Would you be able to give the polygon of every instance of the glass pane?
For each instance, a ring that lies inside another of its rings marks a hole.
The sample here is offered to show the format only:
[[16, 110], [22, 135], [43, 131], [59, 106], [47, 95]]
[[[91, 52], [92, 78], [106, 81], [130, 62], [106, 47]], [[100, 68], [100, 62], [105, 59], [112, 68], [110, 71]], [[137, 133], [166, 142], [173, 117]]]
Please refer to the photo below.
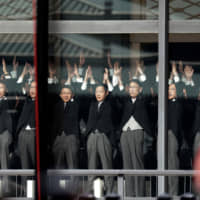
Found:
[[18, 0], [8, 1], [0, 0], [0, 20], [32, 20], [33, 15], [32, 10], [32, 1], [30, 0]]
[[36, 127], [35, 120], [35, 107], [36, 89], [34, 60], [33, 43], [33, 34], [0, 34], [0, 57], [1, 61], [0, 94], [0, 144], [2, 151], [0, 160], [1, 164], [1, 169], [10, 169], [15, 170], [12, 176], [5, 174], [2, 176], [0, 189], [3, 196], [16, 197], [20, 197], [34, 196], [34, 179], [35, 175], [33, 171], [28, 171], [26, 176], [22, 176], [18, 169], [35, 169], [36, 165], [35, 152], [35, 131]]
[[[198, 39], [200, 36], [200, 34], [194, 34], [191, 41], [191, 35], [183, 34], [170, 34], [169, 53], [169, 79], [168, 102], [168, 169], [180, 169], [185, 170], [190, 169], [191, 171], [193, 164], [193, 159], [198, 148], [200, 144], [199, 137], [199, 97], [200, 75], [199, 77], [200, 69], [200, 65], [199, 54], [200, 44]], [[168, 181], [169, 192], [175, 195], [180, 194], [191, 191], [191, 181], [189, 177], [169, 177]], [[180, 183], [178, 188], [178, 182]]]
[[[52, 126], [50, 130], [52, 136], [51, 141], [52, 157], [48, 168], [59, 169], [156, 169], [156, 141], [157, 119], [157, 92], [158, 76], [156, 76], [158, 55], [157, 35], [140, 34], [49, 34], [49, 75], [48, 79], [49, 107], [49, 121]], [[150, 182], [155, 182], [154, 178], [145, 180], [144, 177], [138, 177], [138, 181], [142, 184], [137, 191], [130, 187], [132, 177], [126, 177], [126, 196], [133, 196], [134, 192], [139, 196], [144, 196], [144, 185], [148, 182], [150, 194], [155, 194], [156, 188]], [[50, 184], [51, 195], [62, 191], [62, 187], [66, 187], [70, 180], [73, 182], [76, 178], [56, 175], [58, 176], [50, 177], [50, 183], [55, 177], [56, 183], [56, 187]], [[91, 192], [94, 178], [89, 176], [81, 177], [78, 178], [80, 185], [80, 190], [84, 192]], [[116, 191], [112, 189], [117, 186], [116, 177], [104, 177], [104, 183], [108, 192]], [[138, 166], [134, 164], [138, 162]], [[135, 153], [135, 148], [138, 148]], [[121, 144], [121, 151], [119, 147]], [[143, 162], [143, 155], [145, 159]]]
[[170, 0], [169, 5], [170, 9], [169, 10], [170, 16], [170, 20], [199, 20], [200, 18], [200, 0]]
[[77, 0], [73, 1], [69, 0], [49, 0], [49, 19], [58, 20], [111, 20], [130, 19], [153, 20], [158, 19], [158, 0], [101, 0]]

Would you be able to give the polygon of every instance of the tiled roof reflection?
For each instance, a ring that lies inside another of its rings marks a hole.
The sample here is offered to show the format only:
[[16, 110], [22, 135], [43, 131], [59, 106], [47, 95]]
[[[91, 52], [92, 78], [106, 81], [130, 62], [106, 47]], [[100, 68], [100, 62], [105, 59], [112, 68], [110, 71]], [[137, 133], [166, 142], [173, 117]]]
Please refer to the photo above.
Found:
[[0, 19], [3, 20], [17, 20], [21, 19], [26, 20], [31, 20], [32, 18], [32, 0], [0, 0]]

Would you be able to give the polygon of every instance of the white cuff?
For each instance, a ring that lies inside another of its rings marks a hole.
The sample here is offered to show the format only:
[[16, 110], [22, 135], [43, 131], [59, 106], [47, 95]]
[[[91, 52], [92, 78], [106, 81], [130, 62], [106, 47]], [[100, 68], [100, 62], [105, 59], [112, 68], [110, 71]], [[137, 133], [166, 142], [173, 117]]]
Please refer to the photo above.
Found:
[[23, 82], [23, 78], [20, 76], [17, 81], [18, 85], [19, 84]]
[[53, 84], [53, 78], [48, 78], [48, 84]]
[[77, 78], [76, 79], [77, 84], [78, 83], [82, 83], [83, 82], [83, 78], [81, 77]]
[[141, 74], [139, 77], [139, 81], [141, 82], [145, 82], [146, 80], [146, 75], [145, 74]]
[[15, 70], [11, 71], [10, 73], [13, 79], [16, 79], [17, 77], [17, 71], [13, 71]]
[[118, 77], [115, 75], [113, 75], [112, 82], [114, 88], [118, 83]]
[[90, 84], [92, 85], [96, 84], [95, 81], [96, 80], [90, 79]]
[[83, 81], [85, 82], [82, 83], [81, 90], [86, 90], [87, 88], [87, 82]]
[[169, 78], [168, 83], [169, 85], [173, 83], [174, 82], [170, 79]]
[[64, 85], [68, 86], [66, 85], [71, 85], [70, 82], [69, 84], [67, 80], [64, 84]]
[[159, 77], [160, 76], [156, 75], [156, 82], [159, 82]]
[[113, 91], [113, 87], [111, 83], [108, 83], [107, 85], [108, 87], [108, 91], [111, 92]]
[[83, 76], [81, 75], [83, 75], [83, 70], [85, 70], [81, 67], [82, 68], [78, 68], [78, 71], [79, 75]]
[[26, 91], [24, 87], [22, 88], [22, 92], [25, 96], [26, 95]]
[[124, 86], [122, 85], [120, 85], [119, 88], [120, 91], [123, 91], [124, 90]]
[[77, 82], [77, 80], [75, 76], [73, 76], [71, 80], [73, 82]]
[[11, 76], [8, 74], [4, 76], [6, 80], [7, 79], [11, 79]]
[[177, 73], [175, 76], [174, 74], [174, 82], [176, 83], [180, 81], [180, 79]]
[[114, 71], [111, 67], [109, 70], [110, 77], [111, 76], [115, 75], [114, 74]]

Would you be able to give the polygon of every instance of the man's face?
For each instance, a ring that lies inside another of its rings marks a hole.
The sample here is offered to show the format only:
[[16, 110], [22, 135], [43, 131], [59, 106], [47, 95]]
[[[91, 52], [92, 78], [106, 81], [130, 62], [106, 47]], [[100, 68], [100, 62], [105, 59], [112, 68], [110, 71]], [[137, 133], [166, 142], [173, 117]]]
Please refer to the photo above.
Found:
[[129, 94], [131, 97], [132, 98], [136, 98], [140, 93], [142, 89], [138, 84], [139, 83], [133, 82], [132, 81], [129, 85]]
[[63, 102], [67, 103], [68, 102], [72, 99], [73, 95], [72, 91], [68, 88], [63, 88], [61, 91], [60, 96], [63, 101]]
[[104, 100], [108, 94], [105, 90], [106, 89], [102, 86], [98, 86], [95, 91], [95, 95], [98, 102], [100, 102]]
[[171, 84], [170, 86], [169, 84], [168, 93], [168, 99], [171, 99], [176, 98], [177, 94], [176, 93], [176, 88], [175, 84]]
[[0, 98], [4, 96], [6, 91], [6, 88], [4, 84], [2, 83], [0, 83]]
[[36, 95], [36, 82], [32, 82], [30, 86], [30, 88], [29, 93], [31, 98], [34, 99], [35, 99]]
[[193, 70], [192, 66], [190, 66], [186, 65], [184, 69], [184, 73], [186, 78], [192, 78], [194, 70]]

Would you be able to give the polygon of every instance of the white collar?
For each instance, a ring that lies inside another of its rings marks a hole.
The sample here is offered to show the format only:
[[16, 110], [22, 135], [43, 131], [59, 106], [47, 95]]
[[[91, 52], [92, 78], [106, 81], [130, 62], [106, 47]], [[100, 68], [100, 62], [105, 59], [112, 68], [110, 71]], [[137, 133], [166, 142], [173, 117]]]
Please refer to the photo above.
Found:
[[5, 100], [8, 99], [4, 96], [0, 98], [0, 102], [1, 100]]
[[103, 102], [103, 101], [101, 101], [97, 103], [99, 104], [97, 105], [101, 105]]
[[132, 103], [135, 103], [136, 99], [137, 98], [131, 98]]

